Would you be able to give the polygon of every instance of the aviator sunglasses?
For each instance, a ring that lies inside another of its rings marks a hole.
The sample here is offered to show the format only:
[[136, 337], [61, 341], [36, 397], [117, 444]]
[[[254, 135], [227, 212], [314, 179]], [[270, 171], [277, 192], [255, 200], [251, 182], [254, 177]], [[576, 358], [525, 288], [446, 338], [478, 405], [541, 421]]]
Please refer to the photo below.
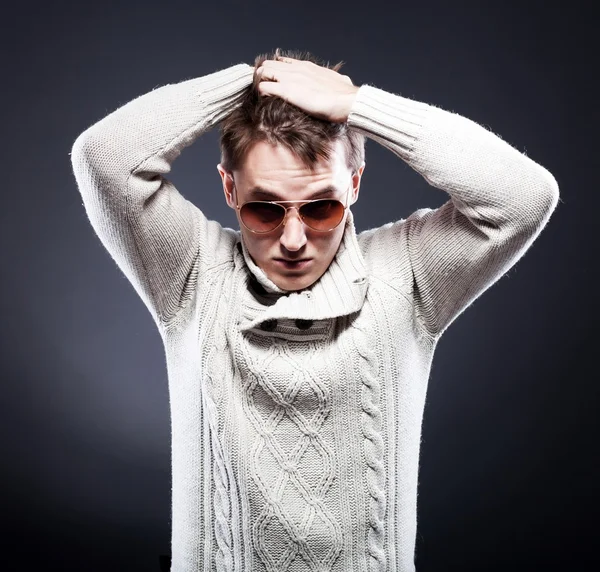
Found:
[[[237, 188], [236, 191], [236, 208], [240, 214], [240, 219], [246, 228], [253, 233], [260, 234], [272, 232], [283, 224], [285, 226], [288, 210], [295, 208], [304, 224], [315, 231], [327, 232], [333, 230], [341, 223], [348, 205], [344, 205], [341, 201], [334, 199], [295, 200], [287, 201], [248, 201], [241, 205], [237, 205]], [[284, 206], [285, 203], [303, 203], [299, 206]], [[235, 188], [235, 182], [232, 175], [230, 176]]]

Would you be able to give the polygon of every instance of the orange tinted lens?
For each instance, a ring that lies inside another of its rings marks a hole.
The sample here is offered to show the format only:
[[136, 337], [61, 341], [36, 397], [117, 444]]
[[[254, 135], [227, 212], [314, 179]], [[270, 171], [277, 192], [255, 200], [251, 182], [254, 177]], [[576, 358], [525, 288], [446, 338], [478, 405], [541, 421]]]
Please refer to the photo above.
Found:
[[330, 230], [336, 227], [342, 220], [344, 213], [344, 206], [340, 201], [331, 199], [323, 199], [303, 205], [300, 209], [300, 213], [305, 223], [310, 227], [316, 230]]
[[268, 232], [275, 229], [282, 221], [285, 215], [285, 210], [283, 206], [275, 204], [259, 202], [248, 202], [243, 205], [240, 210], [240, 216], [244, 224], [250, 229], [256, 232]]

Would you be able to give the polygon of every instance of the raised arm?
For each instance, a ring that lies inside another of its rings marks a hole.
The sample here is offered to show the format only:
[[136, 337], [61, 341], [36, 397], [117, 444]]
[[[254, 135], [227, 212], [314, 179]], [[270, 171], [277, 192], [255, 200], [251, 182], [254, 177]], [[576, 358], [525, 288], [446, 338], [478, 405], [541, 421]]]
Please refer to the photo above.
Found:
[[407, 218], [361, 234], [360, 240], [367, 251], [374, 256], [379, 253], [382, 269], [391, 283], [405, 290], [409, 286], [421, 323], [432, 336], [439, 336], [462, 311], [515, 264], [542, 230], [557, 204], [559, 195], [557, 181], [547, 170], [480, 125], [462, 116], [363, 84], [357, 94], [347, 122], [350, 126], [363, 132], [402, 158], [433, 186], [447, 192], [451, 198], [438, 209], [420, 209]]
[[228, 115], [239, 104], [241, 96], [252, 81], [254, 68], [246, 64], [238, 64], [202, 77], [160, 87], [125, 104], [84, 131], [75, 141], [71, 154], [72, 168], [89, 219], [98, 237], [149, 309], [156, 324], [164, 325], [177, 313], [190, 281], [197, 279], [198, 274], [219, 263], [226, 254], [231, 237], [216, 221], [209, 221], [197, 207], [182, 196], [165, 176], [182, 150]]
[[448, 193], [451, 198], [438, 209], [420, 209], [407, 218], [359, 234], [358, 241], [373, 271], [403, 295], [413, 299], [420, 324], [432, 337], [439, 336], [467, 306], [517, 262], [544, 227], [557, 204], [559, 196], [557, 181], [547, 170], [516, 150], [497, 136], [471, 120], [428, 104], [408, 99], [369, 85], [354, 86], [349, 77], [309, 62], [283, 57], [276, 61], [265, 61], [257, 70], [261, 94], [279, 96], [315, 116], [337, 122], [343, 122], [383, 145], [405, 161], [432, 185]]

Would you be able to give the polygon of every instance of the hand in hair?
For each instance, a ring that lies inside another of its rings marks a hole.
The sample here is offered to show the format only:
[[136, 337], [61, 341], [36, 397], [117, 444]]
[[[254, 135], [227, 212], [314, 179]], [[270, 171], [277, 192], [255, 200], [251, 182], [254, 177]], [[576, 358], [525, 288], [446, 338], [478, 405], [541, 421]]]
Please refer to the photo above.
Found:
[[346, 122], [359, 87], [354, 85], [349, 77], [309, 61], [295, 59], [287, 57], [280, 57], [276, 60], [266, 60], [256, 69], [255, 73], [259, 81], [258, 88], [260, 96], [276, 96], [300, 108], [310, 115], [333, 122], [340, 123]]

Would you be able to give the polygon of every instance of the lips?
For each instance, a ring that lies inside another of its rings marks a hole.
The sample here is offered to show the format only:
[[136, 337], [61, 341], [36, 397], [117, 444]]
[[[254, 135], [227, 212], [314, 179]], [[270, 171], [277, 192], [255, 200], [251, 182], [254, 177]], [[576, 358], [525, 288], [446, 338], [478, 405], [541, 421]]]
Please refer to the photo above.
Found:
[[299, 259], [292, 261], [288, 259], [274, 259], [280, 266], [289, 270], [300, 270], [304, 269], [309, 266], [309, 264], [313, 259]]

